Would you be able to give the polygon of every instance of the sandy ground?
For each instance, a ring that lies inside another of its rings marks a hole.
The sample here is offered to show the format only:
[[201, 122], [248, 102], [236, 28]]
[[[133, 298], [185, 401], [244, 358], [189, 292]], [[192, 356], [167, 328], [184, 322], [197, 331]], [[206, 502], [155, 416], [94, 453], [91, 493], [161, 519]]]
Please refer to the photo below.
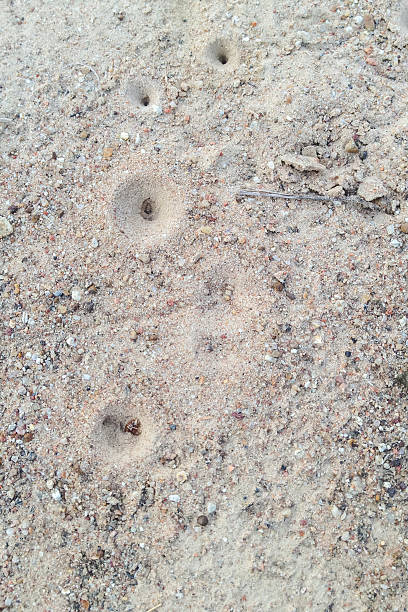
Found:
[[[367, 1], [303, 0], [160, 1], [145, 2], [9, 0], [1, 4], [0, 138], [1, 170], [0, 229], [1, 372], [0, 421], [0, 609], [47, 611], [265, 611], [404, 611], [408, 602], [407, 327], [408, 8], [390, 0]], [[328, 195], [330, 202], [235, 197], [240, 189]]]

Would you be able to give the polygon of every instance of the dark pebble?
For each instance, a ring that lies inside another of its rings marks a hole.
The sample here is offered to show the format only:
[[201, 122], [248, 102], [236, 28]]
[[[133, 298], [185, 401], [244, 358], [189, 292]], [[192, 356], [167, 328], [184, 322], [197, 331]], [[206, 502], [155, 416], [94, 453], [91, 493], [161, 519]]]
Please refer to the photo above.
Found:
[[208, 523], [208, 517], [205, 515], [200, 515], [197, 519], [197, 523], [201, 526], [206, 526]]

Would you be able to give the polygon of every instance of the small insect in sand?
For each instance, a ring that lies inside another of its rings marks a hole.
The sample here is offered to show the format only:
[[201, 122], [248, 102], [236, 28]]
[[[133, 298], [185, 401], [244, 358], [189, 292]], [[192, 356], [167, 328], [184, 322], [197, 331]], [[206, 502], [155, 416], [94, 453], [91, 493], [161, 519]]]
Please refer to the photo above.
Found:
[[141, 423], [139, 419], [135, 418], [130, 420], [124, 425], [123, 431], [131, 434], [135, 436], [139, 436], [141, 433]]

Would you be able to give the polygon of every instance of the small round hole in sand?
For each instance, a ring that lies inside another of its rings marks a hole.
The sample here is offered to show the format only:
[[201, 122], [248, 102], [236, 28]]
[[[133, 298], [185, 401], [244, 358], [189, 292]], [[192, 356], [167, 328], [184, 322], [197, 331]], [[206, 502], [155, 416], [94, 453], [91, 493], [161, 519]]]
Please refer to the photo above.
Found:
[[228, 60], [228, 58], [226, 54], [224, 53], [220, 53], [217, 59], [218, 59], [219, 62], [224, 65], [227, 64]]
[[146, 198], [142, 203], [140, 211], [140, 213], [143, 219], [151, 221], [153, 219], [154, 211], [154, 203], [152, 199], [150, 198]]
[[234, 68], [238, 63], [239, 54], [236, 46], [227, 40], [221, 39], [217, 39], [208, 45], [205, 52], [205, 56], [208, 63], [215, 68], [219, 70], [229, 70]]
[[115, 224], [121, 232], [134, 242], [143, 242], [145, 246], [150, 246], [168, 236], [180, 219], [184, 207], [177, 189], [168, 178], [163, 179], [155, 175], [149, 175], [145, 173], [135, 173], [119, 184], [113, 195], [113, 201], [111, 210]]
[[154, 419], [152, 407], [140, 405], [139, 403], [121, 399], [117, 400], [113, 399], [97, 409], [90, 423], [90, 427], [86, 438], [90, 456], [102, 466], [131, 464], [136, 460], [147, 459], [152, 453], [158, 434], [158, 430]]
[[148, 110], [160, 106], [159, 94], [153, 81], [151, 81], [145, 78], [139, 79], [131, 79], [127, 84], [126, 91], [126, 95], [133, 106], [135, 106], [142, 110]]

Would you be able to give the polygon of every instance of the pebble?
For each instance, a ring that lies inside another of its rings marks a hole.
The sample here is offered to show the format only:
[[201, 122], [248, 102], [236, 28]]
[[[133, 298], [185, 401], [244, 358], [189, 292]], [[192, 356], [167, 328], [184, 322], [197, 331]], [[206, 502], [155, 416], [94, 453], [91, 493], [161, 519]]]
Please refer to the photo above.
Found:
[[113, 148], [105, 148], [103, 151], [103, 159], [110, 159], [112, 157], [113, 153]]
[[51, 495], [52, 497], [55, 501], [60, 501], [61, 499], [61, 495], [60, 491], [56, 488], [52, 491]]
[[97, 248], [99, 245], [99, 244], [98, 240], [94, 237], [91, 241], [91, 245], [93, 248]]
[[120, 138], [125, 141], [127, 141], [129, 138], [129, 134], [127, 132], [123, 132], [120, 134]]
[[372, 201], [387, 194], [387, 190], [381, 180], [374, 176], [369, 176], [364, 179], [359, 186], [358, 191], [358, 195], [367, 201], [371, 202]]
[[216, 512], [217, 507], [215, 503], [211, 502], [209, 502], [207, 506], [207, 510], [208, 514], [212, 514]]
[[73, 300], [78, 302], [80, 301], [82, 296], [82, 292], [80, 289], [76, 288], [74, 288], [73, 290], [72, 288], [71, 296]]
[[169, 495], [168, 500], [176, 503], [180, 502], [180, 496], [176, 494], [171, 494], [173, 495]]
[[392, 239], [389, 244], [395, 248], [398, 248], [402, 246], [402, 242], [396, 239]]
[[375, 27], [375, 22], [373, 16], [370, 14], [365, 14], [363, 18], [364, 26], [367, 30], [372, 31], [374, 31]]
[[400, 225], [400, 231], [403, 233], [408, 234], [408, 223], [406, 222], [405, 222]]
[[146, 264], [148, 264], [151, 260], [150, 255], [147, 253], [140, 253], [142, 254], [138, 254], [137, 257], [140, 261]]
[[129, 336], [132, 341], [136, 341], [138, 337], [138, 335], [137, 331], [133, 330], [131, 330], [129, 334]]
[[359, 149], [354, 141], [355, 140], [349, 140], [345, 145], [345, 151], [348, 153], [358, 153], [359, 151]]
[[9, 221], [4, 217], [0, 216], [0, 238], [3, 238], [13, 233], [13, 228]]
[[321, 171], [326, 168], [315, 159], [309, 156], [300, 155], [294, 154], [287, 154], [281, 157], [281, 161], [288, 165], [292, 166], [298, 170], [303, 171]]
[[178, 482], [183, 483], [187, 481], [187, 475], [185, 471], [179, 471], [178, 473], [177, 471], [176, 477]]
[[206, 515], [199, 515], [197, 519], [197, 523], [201, 526], [205, 526], [209, 523], [208, 518]]
[[337, 518], [341, 516], [341, 512], [339, 508], [337, 506], [333, 505], [331, 509], [331, 513], [334, 518]]
[[317, 152], [316, 147], [312, 145], [307, 145], [309, 146], [305, 146], [302, 150], [302, 155], [308, 157], [317, 158]]

